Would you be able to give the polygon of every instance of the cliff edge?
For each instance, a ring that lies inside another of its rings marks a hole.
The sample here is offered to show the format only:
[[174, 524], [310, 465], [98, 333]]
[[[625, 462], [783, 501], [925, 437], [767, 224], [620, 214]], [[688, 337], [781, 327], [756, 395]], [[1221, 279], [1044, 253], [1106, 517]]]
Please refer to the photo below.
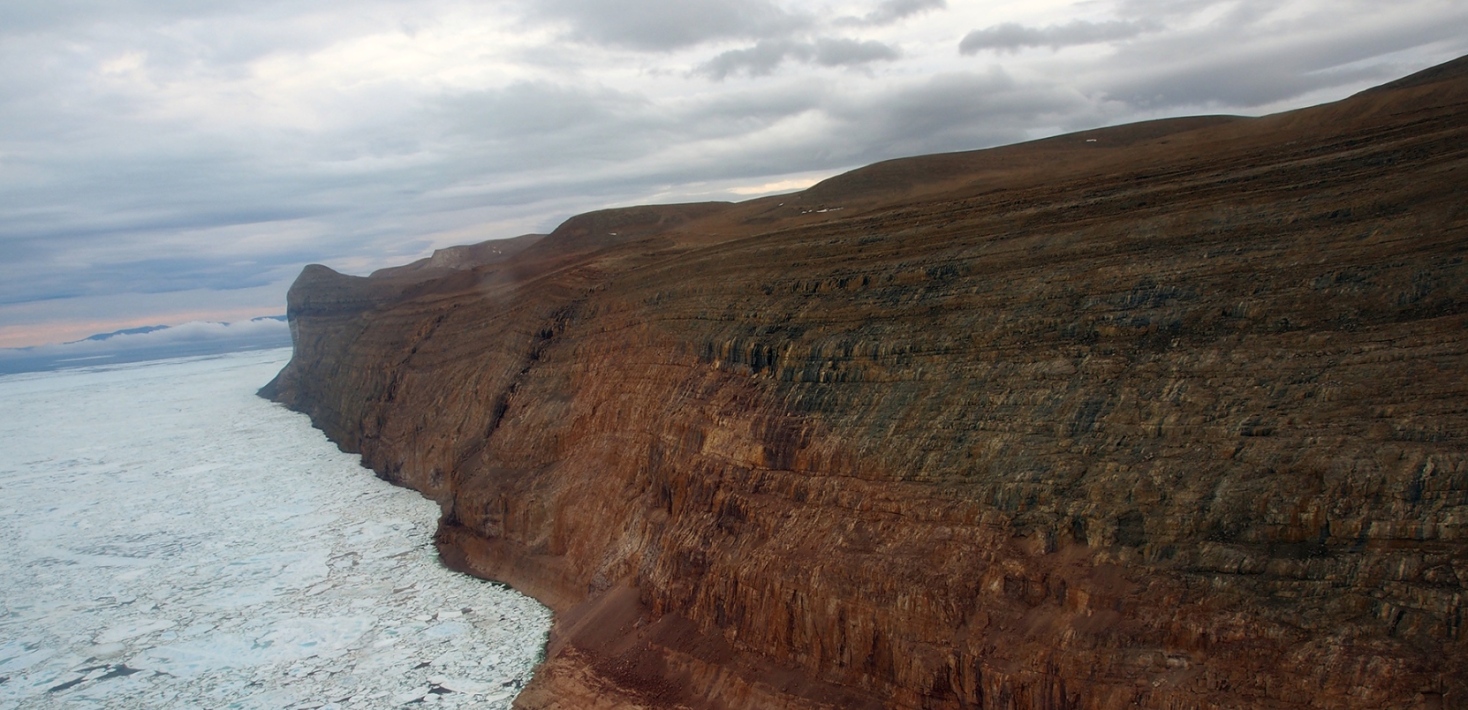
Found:
[[1337, 103], [1263, 118], [1204, 117], [1104, 129], [990, 150], [890, 161], [839, 176], [801, 193], [737, 203], [643, 207], [590, 213], [509, 249], [455, 250], [450, 269], [431, 263], [360, 278], [308, 266], [288, 296], [295, 357], [262, 393], [299, 410], [383, 477], [437, 499], [444, 510], [436, 541], [447, 564], [534, 594], [558, 613], [547, 658], [519, 708], [1423, 708], [1468, 706], [1468, 633], [1463, 627], [1468, 548], [1468, 64], [1461, 60]]

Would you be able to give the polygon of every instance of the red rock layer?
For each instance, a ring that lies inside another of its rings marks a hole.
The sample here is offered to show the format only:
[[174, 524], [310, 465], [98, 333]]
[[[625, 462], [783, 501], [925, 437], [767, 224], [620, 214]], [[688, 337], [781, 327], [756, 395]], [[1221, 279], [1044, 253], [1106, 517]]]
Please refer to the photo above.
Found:
[[309, 266], [289, 295], [296, 356], [265, 393], [300, 410], [387, 479], [422, 490], [444, 506], [438, 544], [448, 564], [531, 592], [559, 612], [548, 660], [518, 705], [551, 708], [1016, 708], [1461, 707], [1468, 705], [1468, 640], [1463, 623], [1468, 547], [1468, 88], [1462, 61], [1337, 104], [1260, 119], [1190, 119], [1107, 129], [1008, 148], [876, 164], [795, 195], [743, 203], [641, 208], [583, 215], [513, 256], [469, 269], [356, 278]]

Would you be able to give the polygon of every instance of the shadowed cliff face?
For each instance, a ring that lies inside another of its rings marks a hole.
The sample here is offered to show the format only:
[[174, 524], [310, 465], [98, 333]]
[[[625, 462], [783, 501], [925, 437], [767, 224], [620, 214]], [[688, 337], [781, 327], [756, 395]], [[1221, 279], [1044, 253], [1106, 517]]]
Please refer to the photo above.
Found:
[[457, 568], [511, 583], [558, 610], [552, 649], [521, 707], [926, 708], [1460, 707], [1468, 702], [1468, 634], [1463, 627], [1468, 537], [1468, 87], [1462, 61], [1338, 104], [1260, 119], [1194, 119], [1119, 127], [999, 149], [878, 164], [789, 197], [585, 214], [515, 255], [468, 269], [356, 278], [309, 266], [289, 295], [296, 357], [264, 393], [301, 411], [382, 475], [441, 501], [440, 551]]

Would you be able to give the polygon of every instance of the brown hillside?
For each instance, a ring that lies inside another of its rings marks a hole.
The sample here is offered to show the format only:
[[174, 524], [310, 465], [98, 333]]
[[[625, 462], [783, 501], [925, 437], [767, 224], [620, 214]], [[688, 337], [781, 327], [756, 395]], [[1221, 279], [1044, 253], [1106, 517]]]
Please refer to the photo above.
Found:
[[447, 563], [535, 594], [558, 612], [548, 659], [517, 704], [524, 708], [1468, 708], [1468, 633], [1463, 626], [1468, 547], [1468, 84], [1462, 60], [1334, 104], [1256, 119], [1209, 117], [1115, 127], [985, 151], [888, 161], [833, 178], [801, 193], [740, 203], [627, 208], [580, 216], [511, 258], [414, 278], [360, 279], [309, 266], [289, 295], [296, 356], [264, 393], [298, 409], [383, 476], [440, 500], [444, 514], [436, 541]]

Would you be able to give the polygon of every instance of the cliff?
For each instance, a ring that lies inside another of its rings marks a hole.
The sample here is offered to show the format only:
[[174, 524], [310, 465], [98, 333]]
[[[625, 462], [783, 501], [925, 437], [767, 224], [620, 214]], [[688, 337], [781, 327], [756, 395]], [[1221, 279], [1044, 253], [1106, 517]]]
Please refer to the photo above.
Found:
[[288, 295], [295, 358], [262, 393], [301, 411], [386, 479], [421, 490], [444, 507], [436, 542], [447, 564], [534, 594], [558, 612], [548, 659], [518, 703], [522, 708], [1013, 708], [1468, 707], [1468, 634], [1463, 627], [1468, 541], [1468, 64], [1461, 60], [1338, 103], [1262, 118], [1208, 117], [1109, 128], [991, 150], [890, 161], [842, 175], [797, 194], [739, 203], [630, 208], [582, 215], [506, 258], [359, 278], [309, 266]]

